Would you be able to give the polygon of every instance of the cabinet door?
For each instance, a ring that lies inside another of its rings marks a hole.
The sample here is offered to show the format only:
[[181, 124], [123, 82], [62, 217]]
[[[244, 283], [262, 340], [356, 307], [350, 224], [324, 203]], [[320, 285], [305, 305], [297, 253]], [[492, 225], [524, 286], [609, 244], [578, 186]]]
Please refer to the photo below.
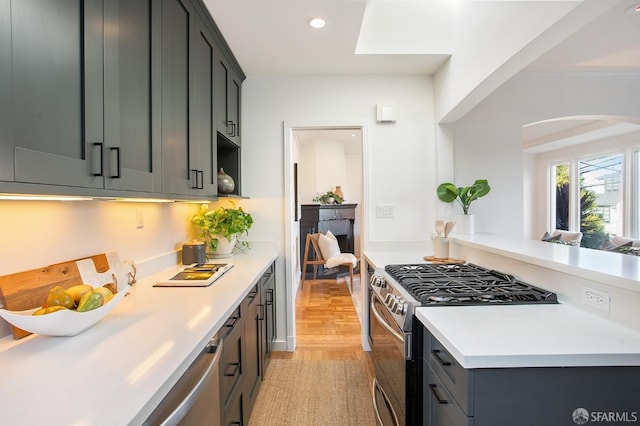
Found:
[[245, 375], [245, 370], [243, 358], [244, 350], [244, 337], [243, 332], [245, 315], [239, 307], [230, 317], [225, 324], [222, 334], [224, 339], [223, 351], [220, 360], [220, 405], [224, 407], [228, 405], [235, 388], [242, 388], [242, 382]]
[[240, 145], [240, 110], [241, 106], [240, 102], [241, 92], [241, 82], [238, 76], [232, 71], [228, 76], [228, 96], [227, 101], [228, 119], [227, 124], [229, 139], [237, 145]]
[[225, 57], [221, 53], [216, 64], [215, 77], [215, 84], [216, 92], [215, 97], [217, 130], [226, 138], [231, 141], [236, 145], [240, 146], [240, 111], [241, 81], [229, 64]]
[[244, 380], [244, 387], [246, 398], [244, 406], [245, 418], [250, 418], [251, 411], [259, 390], [259, 386], [261, 382], [261, 371], [260, 336], [259, 327], [260, 321], [259, 312], [260, 294], [257, 284], [243, 302], [243, 312], [246, 312], [244, 327], [245, 349], [246, 359], [245, 357], [246, 374]]
[[152, 92], [159, 89], [159, 51], [153, 52], [152, 47], [160, 44], [160, 8], [152, 8], [152, 0], [112, 0], [104, 3], [105, 47], [104, 77], [105, 163], [105, 187], [112, 189], [131, 190], [149, 192], [157, 192], [161, 191], [160, 154], [159, 143], [155, 143], [159, 135], [160, 106]]
[[199, 180], [197, 190], [207, 196], [215, 196], [217, 192], [216, 132], [214, 119], [213, 96], [214, 63], [217, 57], [217, 49], [202, 19], [197, 19], [196, 34], [193, 46], [192, 56], [194, 89], [192, 98], [191, 131], [192, 143], [194, 147], [191, 158], [192, 169], [197, 170]]
[[263, 278], [262, 301], [262, 308], [263, 312], [262, 319], [261, 338], [262, 374], [263, 378], [269, 363], [275, 339], [276, 322], [275, 311], [276, 313], [274, 296], [275, 287], [274, 264], [272, 264], [269, 270], [265, 274]]
[[189, 113], [190, 94], [189, 57], [189, 49], [191, 37], [190, 22], [195, 16], [192, 6], [188, 1], [174, 0], [162, 0], [162, 58], [161, 62], [162, 76], [162, 182], [163, 192], [173, 194], [191, 194], [198, 185], [198, 171], [192, 172], [189, 155], [190, 150]]
[[230, 401], [228, 405], [224, 407], [222, 415], [223, 419], [222, 424], [228, 426], [243, 426], [245, 423], [244, 407], [246, 404], [244, 400], [244, 394], [241, 392], [234, 392]]
[[218, 132], [228, 138], [228, 130], [227, 125], [229, 117], [227, 105], [228, 91], [228, 80], [230, 71], [220, 52], [215, 64], [214, 85], [216, 128]]
[[13, 151], [14, 145], [12, 131], [11, 133], [12, 83], [11, 75], [12, 71], [11, 50], [11, 24], [10, 17], [11, 5], [10, 0], [0, 0], [0, 59], [0, 98], [0, 181], [14, 181]]
[[12, 84], [13, 96], [12, 115], [14, 146], [15, 180], [21, 182], [101, 188], [103, 184], [101, 156], [103, 152], [103, 93], [102, 0], [16, 0], [11, 2]]

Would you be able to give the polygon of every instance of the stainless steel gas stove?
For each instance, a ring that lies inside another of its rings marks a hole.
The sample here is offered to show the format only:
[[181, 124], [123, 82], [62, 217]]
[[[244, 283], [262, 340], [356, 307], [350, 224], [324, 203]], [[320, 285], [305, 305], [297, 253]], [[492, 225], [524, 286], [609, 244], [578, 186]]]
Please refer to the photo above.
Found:
[[371, 342], [371, 355], [374, 367], [373, 397], [378, 421], [383, 426], [392, 425], [421, 424], [421, 397], [422, 381], [420, 360], [422, 351], [421, 326], [414, 317], [415, 308], [422, 306], [453, 306], [558, 303], [556, 294], [523, 282], [510, 275], [471, 264], [394, 264], [375, 271], [369, 282], [370, 302], [369, 335]]

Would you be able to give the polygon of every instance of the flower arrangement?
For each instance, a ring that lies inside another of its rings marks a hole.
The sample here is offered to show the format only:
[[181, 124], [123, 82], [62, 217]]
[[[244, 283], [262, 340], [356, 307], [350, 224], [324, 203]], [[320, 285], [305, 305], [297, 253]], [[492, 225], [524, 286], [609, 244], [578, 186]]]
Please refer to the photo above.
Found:
[[320, 195], [319, 195], [312, 199], [313, 202], [319, 202], [323, 204], [342, 204], [344, 200], [343, 197], [331, 191], [329, 191], [324, 194]]

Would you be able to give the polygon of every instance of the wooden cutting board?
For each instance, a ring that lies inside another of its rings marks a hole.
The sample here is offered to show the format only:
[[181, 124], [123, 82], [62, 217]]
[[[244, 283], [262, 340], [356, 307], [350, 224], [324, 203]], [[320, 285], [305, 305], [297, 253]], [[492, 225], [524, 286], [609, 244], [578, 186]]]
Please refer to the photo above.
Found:
[[441, 258], [437, 258], [433, 256], [424, 256], [423, 259], [430, 262], [438, 264], [461, 264], [465, 262], [464, 260], [460, 259], [447, 258], [445, 259]]
[[[83, 283], [76, 262], [83, 259], [76, 259], [71, 261], [55, 264], [42, 268], [6, 275], [0, 277], [0, 301], [5, 309], [17, 311], [31, 309], [39, 307], [45, 302], [49, 291], [54, 286], [59, 285], [65, 289]], [[98, 272], [104, 272], [110, 269], [106, 254], [103, 253], [86, 258], [92, 260]], [[15, 339], [23, 338], [31, 333], [10, 325]]]

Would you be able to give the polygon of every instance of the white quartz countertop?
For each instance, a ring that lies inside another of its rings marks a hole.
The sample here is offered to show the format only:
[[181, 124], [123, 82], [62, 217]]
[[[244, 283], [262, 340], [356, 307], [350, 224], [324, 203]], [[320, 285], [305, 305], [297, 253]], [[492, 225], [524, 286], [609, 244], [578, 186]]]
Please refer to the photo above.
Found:
[[74, 337], [52, 337], [33, 335], [17, 341], [10, 336], [0, 339], [0, 413], [3, 425], [45, 424], [50, 425], [115, 425], [140, 424], [160, 401], [252, 288], [277, 256], [276, 246], [252, 244], [252, 248], [247, 254], [239, 254], [221, 261], [233, 263], [235, 267], [207, 288], [153, 288], [153, 284], [176, 273], [181, 265], [164, 270], [134, 284], [128, 295], [101, 321], [93, 327]]
[[[640, 366], [640, 332], [567, 303], [552, 304], [492, 306], [445, 306], [417, 308], [415, 315], [464, 368], [534, 367], [549, 366]], [[488, 234], [452, 235], [452, 243], [473, 247], [492, 253], [567, 274], [604, 282], [636, 291], [639, 285], [640, 258], [632, 256], [529, 240], [511, 238]], [[372, 267], [379, 268], [388, 264], [423, 263], [423, 256], [432, 255], [428, 250], [368, 250], [363, 253], [364, 258]]]
[[570, 305], [560, 304], [491, 306], [425, 307], [416, 308], [416, 316], [463, 367], [468, 368], [601, 366], [640, 366], [640, 332], [631, 329], [581, 310]]
[[535, 240], [511, 237], [486, 233], [479, 233], [471, 235], [454, 235], [453, 240], [455, 244], [477, 248], [498, 255], [587, 279], [604, 282], [611, 285], [635, 291], [640, 287], [640, 256], [629, 255], [566, 245], [557, 244]]
[[368, 262], [369, 264], [375, 268], [380, 268], [390, 264], [404, 264], [423, 263], [427, 263], [423, 257], [432, 255], [432, 249], [427, 250], [417, 250], [395, 251], [372, 251], [368, 250], [362, 253], [364, 257]]

